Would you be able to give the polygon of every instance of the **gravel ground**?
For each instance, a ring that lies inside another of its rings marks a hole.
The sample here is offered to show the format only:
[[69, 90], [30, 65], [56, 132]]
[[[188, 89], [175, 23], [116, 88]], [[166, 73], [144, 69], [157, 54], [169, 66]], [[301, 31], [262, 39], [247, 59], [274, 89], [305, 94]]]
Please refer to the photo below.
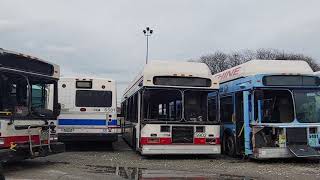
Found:
[[161, 178], [172, 179], [268, 179], [320, 179], [320, 164], [315, 161], [301, 160], [251, 161], [233, 158], [214, 156], [163, 156], [143, 157], [131, 150], [120, 137], [119, 141], [113, 144], [113, 146], [101, 144], [85, 144], [69, 147], [67, 152], [43, 158], [8, 164], [4, 168], [4, 174], [7, 179], [89, 179], [157, 179]]

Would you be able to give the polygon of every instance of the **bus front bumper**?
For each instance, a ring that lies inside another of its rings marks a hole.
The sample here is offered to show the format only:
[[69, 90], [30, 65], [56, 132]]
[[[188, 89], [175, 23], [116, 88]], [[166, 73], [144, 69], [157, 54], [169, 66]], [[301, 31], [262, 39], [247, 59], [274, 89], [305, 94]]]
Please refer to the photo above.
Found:
[[144, 155], [155, 155], [170, 154], [174, 155], [175, 154], [179, 155], [180, 154], [208, 154], [206, 155], [215, 154], [220, 154], [221, 152], [221, 146], [219, 145], [143, 145], [143, 146], [141, 149], [141, 154]]
[[58, 136], [58, 140], [62, 142], [71, 142], [78, 141], [76, 142], [83, 141], [99, 141], [114, 142], [118, 140], [118, 134], [112, 133], [113, 134], [105, 133], [59, 133]]
[[290, 152], [291, 151], [287, 148], [269, 147], [271, 148], [257, 148], [255, 152], [254, 150], [253, 157], [253, 158], [258, 159], [264, 159], [281, 158], [292, 158], [295, 156]]
[[50, 145], [51, 152], [49, 149], [47, 145], [43, 145], [43, 146], [40, 152], [40, 147], [35, 147], [33, 148], [34, 154], [34, 156], [31, 156], [30, 151], [29, 145], [28, 144], [24, 145], [18, 145], [16, 148], [12, 149], [7, 149], [9, 148], [4, 149], [0, 149], [0, 163], [4, 163], [9, 162], [22, 160], [31, 158], [40, 157], [44, 157], [46, 156], [60, 153], [65, 152], [65, 144], [60, 142], [51, 142]]
[[[258, 148], [254, 151], [253, 156], [253, 158], [258, 159], [264, 159], [283, 158], [305, 158], [309, 157], [310, 158], [315, 158], [313, 157], [319, 158], [320, 156], [319, 150], [313, 148], [309, 148], [306, 145], [299, 148], [301, 150], [300, 153], [295, 152], [297, 150], [291, 149], [290, 151], [290, 147], [270, 147]], [[303, 153], [304, 154], [300, 154], [302, 151]]]

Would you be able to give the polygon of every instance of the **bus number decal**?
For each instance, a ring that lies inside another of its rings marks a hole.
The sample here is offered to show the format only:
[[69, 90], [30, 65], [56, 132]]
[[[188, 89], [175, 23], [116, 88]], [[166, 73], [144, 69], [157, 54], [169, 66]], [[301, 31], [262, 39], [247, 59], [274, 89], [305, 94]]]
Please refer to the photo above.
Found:
[[195, 136], [199, 138], [204, 137], [206, 137], [206, 133], [196, 133]]
[[105, 111], [109, 113], [112, 113], [116, 111], [115, 108], [105, 108]]

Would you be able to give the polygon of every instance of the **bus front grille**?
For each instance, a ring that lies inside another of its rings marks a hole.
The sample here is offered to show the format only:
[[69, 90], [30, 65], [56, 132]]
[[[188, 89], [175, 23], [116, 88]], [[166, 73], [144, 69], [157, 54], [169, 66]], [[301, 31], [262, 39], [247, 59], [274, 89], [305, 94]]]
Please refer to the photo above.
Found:
[[194, 131], [194, 127], [190, 126], [173, 126], [172, 129], [172, 143], [193, 143]]

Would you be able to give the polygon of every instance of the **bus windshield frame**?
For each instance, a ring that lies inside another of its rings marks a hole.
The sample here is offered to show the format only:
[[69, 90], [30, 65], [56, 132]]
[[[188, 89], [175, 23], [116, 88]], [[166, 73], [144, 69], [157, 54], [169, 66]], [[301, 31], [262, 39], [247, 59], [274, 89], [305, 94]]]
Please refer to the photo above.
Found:
[[[14, 70], [0, 69], [0, 84], [2, 87], [2, 91], [0, 94], [2, 97], [2, 101], [0, 107], [1, 112], [8, 112], [6, 113], [1, 113], [0, 117], [6, 118], [10, 118], [7, 116], [12, 116], [16, 119], [25, 120], [35, 120], [39, 119], [48, 120], [56, 120], [58, 115], [58, 92], [57, 87], [58, 79], [50, 78], [46, 76], [31, 74], [31, 75], [26, 72], [18, 72]], [[35, 93], [36, 90], [39, 90], [39, 93]]]
[[[258, 90], [261, 93], [255, 93], [255, 101], [254, 105], [255, 115], [255, 120], [259, 118], [260, 122], [265, 123], [293, 123], [296, 119], [296, 122], [303, 123], [320, 123], [320, 88], [267, 88], [263, 88], [255, 89], [254, 93]], [[275, 117], [279, 117], [277, 122]], [[261, 112], [260, 117], [259, 117], [258, 113]], [[258, 100], [262, 100], [259, 104]], [[259, 111], [259, 106], [261, 107]], [[269, 106], [269, 108], [265, 107]], [[310, 110], [313, 109], [313, 111]], [[266, 117], [269, 116], [269, 118]]]

